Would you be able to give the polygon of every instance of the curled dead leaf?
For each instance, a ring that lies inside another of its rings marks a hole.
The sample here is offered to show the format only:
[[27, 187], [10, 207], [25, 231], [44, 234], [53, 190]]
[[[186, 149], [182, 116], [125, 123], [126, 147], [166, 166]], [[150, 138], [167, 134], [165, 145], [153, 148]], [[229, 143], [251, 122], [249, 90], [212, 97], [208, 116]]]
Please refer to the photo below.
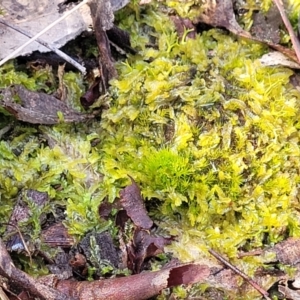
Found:
[[80, 101], [82, 106], [86, 109], [87, 109], [99, 98], [100, 94], [100, 86], [99, 88], [100, 83], [100, 79], [98, 76], [93, 83], [85, 93], [85, 94], [81, 96]]
[[154, 257], [159, 254], [164, 252], [164, 247], [170, 244], [173, 238], [167, 238], [160, 236], [155, 236], [148, 231], [138, 228], [137, 227], [134, 233], [133, 240], [131, 247], [129, 247], [129, 257], [132, 261], [130, 262], [133, 267], [133, 271], [136, 273], [139, 273], [142, 265], [146, 258]]
[[70, 248], [75, 242], [74, 238], [68, 233], [67, 228], [62, 224], [64, 223], [57, 223], [52, 225], [46, 229], [42, 231], [41, 236], [42, 241], [49, 245], [51, 247], [55, 247]]
[[142, 197], [140, 189], [133, 179], [129, 176], [131, 178], [132, 184], [120, 191], [120, 202], [122, 206], [126, 211], [128, 216], [131, 218], [135, 225], [141, 228], [145, 229], [149, 229], [153, 226], [153, 222], [150, 218], [145, 208], [144, 202]]

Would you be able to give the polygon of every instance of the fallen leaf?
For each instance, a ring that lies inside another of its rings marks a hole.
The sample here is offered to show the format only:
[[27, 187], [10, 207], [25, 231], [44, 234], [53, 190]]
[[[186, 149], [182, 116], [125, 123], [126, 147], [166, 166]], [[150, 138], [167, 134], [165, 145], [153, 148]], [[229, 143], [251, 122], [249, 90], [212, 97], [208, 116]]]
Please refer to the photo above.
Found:
[[[73, 122], [79, 122], [93, 118], [94, 114], [85, 114], [72, 110], [67, 104], [48, 94], [30, 91], [20, 85], [16, 85], [0, 90], [0, 105], [10, 113], [18, 120], [35, 124], [56, 124], [60, 122], [59, 114], [63, 115], [63, 121], [68, 123]], [[18, 99], [21, 103], [14, 102], [12, 99]]]
[[100, 79], [98, 76], [94, 81], [93, 83], [85, 93], [84, 95], [80, 97], [80, 101], [82, 106], [86, 109], [92, 105], [100, 96]]
[[287, 284], [279, 284], [278, 287], [278, 291], [283, 295], [284, 299], [288, 299], [299, 300], [300, 298], [300, 290], [295, 290], [291, 288], [288, 287]]
[[104, 201], [100, 204], [98, 208], [98, 212], [100, 217], [106, 220], [108, 220], [108, 218], [111, 212], [114, 207], [115, 206], [111, 203], [105, 200], [106, 201]]
[[186, 31], [190, 31], [186, 34], [186, 37], [194, 39], [196, 36], [196, 27], [189, 18], [182, 18], [176, 15], [173, 16], [170, 17], [170, 18], [173, 22], [175, 26], [177, 33], [180, 39], [182, 39], [183, 38]]
[[[117, 214], [116, 215], [115, 224], [124, 231], [127, 221], [130, 219], [125, 210], [119, 210]], [[120, 202], [118, 201], [115, 203], [117, 204]]]
[[259, 37], [254, 37], [248, 32], [243, 29], [237, 22], [235, 16], [233, 7], [232, 0], [208, 0], [203, 6], [203, 12], [197, 17], [193, 19], [193, 23], [204, 23], [216, 27], [220, 27], [225, 28], [235, 34], [241, 37], [248, 38], [255, 41], [263, 43], [267, 45], [276, 50], [281, 52], [293, 60], [298, 62], [297, 56], [294, 50], [285, 47], [270, 40], [269, 39], [265, 40]]
[[71, 237], [68, 233], [67, 228], [62, 224], [64, 223], [57, 223], [52, 225], [46, 229], [42, 231], [41, 236], [41, 240], [45, 243], [49, 245], [51, 247], [56, 247], [69, 248], [73, 246], [75, 242], [74, 238]]
[[160, 236], [155, 236], [148, 231], [138, 228], [134, 231], [134, 235], [131, 247], [128, 250], [132, 252], [128, 256], [133, 259], [132, 263], [134, 273], [139, 273], [142, 265], [146, 258], [154, 257], [159, 254], [164, 252], [164, 247], [170, 244], [173, 239], [171, 238], [167, 238]]
[[140, 189], [133, 179], [129, 176], [131, 178], [132, 184], [120, 191], [120, 202], [123, 208], [126, 210], [127, 214], [131, 219], [135, 225], [141, 228], [145, 229], [149, 229], [153, 226], [153, 221], [149, 217], [144, 204]]
[[[21, 29], [25, 29], [33, 35], [35, 35], [62, 16], [62, 12], [69, 9], [70, 5], [66, 8], [65, 2], [70, 3], [70, 1], [56, 0], [42, 0], [37, 3], [27, 0], [18, 1], [2, 0], [0, 4], [0, 8], [5, 14], [0, 18], [9, 23], [18, 25]], [[41, 38], [56, 48], [59, 48], [77, 36], [82, 32], [88, 30], [92, 23], [89, 6], [86, 4], [63, 20], [58, 24], [46, 32]], [[28, 37], [0, 23], [0, 35], [1, 39], [0, 58], [1, 59], [7, 56], [11, 53], [11, 49], [15, 49], [28, 41]], [[33, 42], [16, 55], [25, 55], [34, 51], [49, 52], [49, 49], [35, 42]], [[105, 2], [110, 5], [112, 11], [115, 12], [128, 4], [129, 0], [113, 0]]]
[[233, 7], [232, 0], [207, 0], [203, 7], [203, 12], [197, 17], [193, 21], [193, 23], [197, 23], [202, 22], [215, 27], [221, 27], [225, 28], [234, 33], [238, 35], [250, 38], [252, 36], [248, 32], [244, 31], [237, 22], [235, 18]]
[[122, 49], [122, 51], [118, 51], [122, 54], [126, 53], [126, 51], [132, 54], [136, 54], [138, 52], [131, 47], [131, 46], [129, 33], [125, 31], [114, 25], [112, 28], [106, 31], [108, 37], [110, 42], [113, 46], [117, 47], [116, 50]]
[[300, 239], [298, 238], [291, 237], [277, 244], [272, 248], [270, 250], [275, 252], [276, 253], [276, 257], [279, 262], [283, 264], [292, 265], [294, 265], [300, 262]]
[[263, 66], [283, 66], [288, 67], [294, 69], [300, 69], [300, 65], [294, 61], [291, 60], [282, 53], [277, 51], [273, 51], [263, 55], [259, 60]]
[[283, 24], [278, 10], [275, 6], [271, 6], [269, 10], [265, 13], [261, 12], [263, 11], [258, 11], [253, 13], [253, 23], [250, 31], [252, 36], [260, 40], [269, 41], [277, 45], [280, 41], [280, 28]]

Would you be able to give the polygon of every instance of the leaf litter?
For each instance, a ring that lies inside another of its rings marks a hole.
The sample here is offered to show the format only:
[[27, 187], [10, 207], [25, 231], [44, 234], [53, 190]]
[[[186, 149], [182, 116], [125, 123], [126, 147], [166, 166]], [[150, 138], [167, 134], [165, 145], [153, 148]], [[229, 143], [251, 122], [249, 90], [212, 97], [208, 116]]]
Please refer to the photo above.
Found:
[[[20, 85], [14, 85], [0, 91], [1, 98], [0, 103], [5, 110], [13, 115], [18, 120], [34, 124], [44, 124], [48, 125], [55, 124], [62, 122], [82, 122], [94, 118], [94, 114], [86, 114], [75, 111], [64, 102], [51, 95], [45, 93], [30, 91]], [[12, 99], [17, 99], [17, 102]]]
[[[150, 237], [149, 233], [140, 229], [144, 224], [149, 228], [148, 220], [142, 224], [137, 221], [139, 227], [135, 232], [132, 244], [135, 248], [140, 250], [134, 252], [135, 270], [140, 274], [125, 277], [88, 282], [76, 282], [58, 277], [53, 283], [52, 280], [53, 276], [45, 277], [41, 281], [31, 278], [26, 274], [18, 270], [13, 266], [10, 271], [5, 269], [5, 265], [11, 263], [11, 259], [2, 241], [0, 239], [0, 250], [1, 254], [0, 267], [0, 274], [12, 281], [17, 282], [33, 295], [38, 296], [42, 299], [70, 299], [117, 299], [147, 299], [157, 294], [163, 289], [183, 284], [191, 284], [204, 280], [210, 273], [209, 268], [205, 265], [193, 263], [187, 264], [182, 264], [171, 267], [166, 267], [159, 271], [140, 273], [140, 268], [143, 261], [148, 257], [152, 257], [163, 252], [164, 245], [170, 242], [162, 237]], [[69, 263], [78, 276], [86, 276], [87, 268], [87, 264], [102, 271], [106, 267], [117, 268], [119, 258], [111, 236], [108, 232], [95, 234], [91, 233], [85, 236], [81, 242], [71, 252], [73, 253], [69, 259]], [[66, 238], [61, 239], [62, 235], [61, 230], [56, 231], [57, 236], [53, 235], [53, 230], [51, 239], [45, 239], [46, 243], [50, 243], [51, 247], [63, 246], [65, 249], [70, 248], [70, 244], [66, 245]], [[19, 213], [21, 204], [20, 200], [11, 217], [16, 225], [25, 220], [31, 211]], [[130, 191], [129, 196], [136, 200], [140, 196], [140, 192], [134, 181], [132, 185], [124, 189], [127, 194], [127, 202], [128, 200], [128, 190]], [[36, 191], [28, 191], [33, 200], [40, 202], [41, 197], [49, 199], [46, 193], [40, 193]], [[16, 248], [16, 244], [11, 239], [8, 243], [12, 251], [20, 251], [20, 247]], [[136, 215], [136, 209], [132, 206], [125, 208], [129, 215]], [[141, 214], [146, 214], [145, 209], [140, 205]], [[49, 232], [43, 236], [49, 236]], [[133, 254], [132, 249], [128, 250]], [[95, 239], [93, 243], [91, 239]], [[51, 269], [54, 270], [52, 265]]]

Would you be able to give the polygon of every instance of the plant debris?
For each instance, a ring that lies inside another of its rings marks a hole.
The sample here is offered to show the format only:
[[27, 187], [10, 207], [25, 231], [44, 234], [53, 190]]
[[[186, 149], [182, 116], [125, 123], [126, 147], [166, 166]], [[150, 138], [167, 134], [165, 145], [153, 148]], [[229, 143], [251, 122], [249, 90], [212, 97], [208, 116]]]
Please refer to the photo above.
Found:
[[[46, 125], [56, 124], [62, 122], [80, 122], [94, 118], [94, 115], [77, 112], [72, 109], [64, 102], [59, 100], [53, 96], [43, 93], [30, 91], [20, 85], [14, 85], [0, 91], [0, 96], [2, 96], [2, 100], [0, 100], [0, 104], [6, 111], [10, 113], [18, 120], [34, 124], [48, 124]], [[14, 101], [15, 98], [18, 101]]]
[[25, 289], [26, 291], [31, 293], [36, 296], [46, 300], [72, 300], [72, 297], [66, 296], [63, 292], [59, 292], [58, 290], [45, 285], [41, 284], [31, 277], [24, 272], [15, 267], [7, 251], [4, 243], [0, 240], [0, 275], [12, 281], [14, 285], [17, 285]]
[[117, 72], [115, 68], [110, 49], [109, 41], [107, 35], [106, 31], [113, 28], [113, 23], [114, 17], [113, 12], [109, 3], [103, 0], [99, 1], [94, 0], [90, 3], [94, 29], [98, 47], [99, 51], [99, 65], [103, 90], [105, 94], [108, 88], [108, 81], [117, 76]]
[[[168, 267], [156, 272], [148, 272], [136, 275], [126, 277], [89, 282], [75, 282], [71, 280], [62, 279], [62, 274], [68, 275], [66, 266], [64, 271], [60, 268], [65, 265], [61, 263], [61, 259], [65, 260], [66, 255], [62, 256], [62, 252], [57, 253], [60, 256], [55, 259], [55, 265], [49, 266], [49, 269], [60, 277], [53, 281], [53, 276], [39, 280], [35, 280], [24, 274], [13, 266], [8, 270], [5, 269], [5, 265], [10, 263], [11, 260], [0, 239], [0, 249], [3, 253], [0, 262], [0, 274], [5, 277], [11, 282], [18, 282], [21, 289], [25, 289], [29, 294], [41, 297], [41, 299], [53, 299], [54, 296], [58, 299], [106, 299], [107, 296], [111, 299], [118, 299], [122, 292], [122, 299], [146, 299], [159, 293], [162, 289], [178, 285], [195, 283], [204, 280], [210, 273], [208, 266], [197, 264], [183, 264], [172, 267]], [[75, 248], [71, 250], [72, 254], [69, 259], [69, 263], [76, 275], [86, 279], [87, 274], [90, 267], [102, 273], [93, 272], [93, 276], [99, 277], [111, 271], [119, 266], [119, 255], [109, 232], [103, 232], [101, 233], [89, 233], [84, 238]], [[146, 258], [155, 256], [163, 252], [163, 247], [171, 241], [162, 237], [151, 236], [147, 231], [136, 228], [133, 239], [130, 243], [132, 246], [128, 247], [129, 257], [134, 257], [134, 261], [127, 263], [135, 265], [136, 274], [140, 272], [142, 263]], [[62, 227], [56, 225], [53, 232], [53, 225], [51, 230], [44, 231], [44, 242], [54, 245], [70, 248], [64, 243], [60, 245], [57, 239], [57, 229]], [[47, 194], [34, 191], [29, 191], [26, 193], [41, 205], [41, 197], [48, 199]], [[127, 192], [132, 189], [140, 198], [140, 192], [137, 188], [137, 186], [134, 182], [128, 188]], [[24, 221], [28, 216], [20, 217], [14, 222]], [[132, 207], [127, 207], [127, 211], [130, 216]], [[20, 203], [17, 204], [15, 211], [19, 211]], [[13, 213], [12, 218], [16, 219], [16, 213]], [[52, 232], [52, 238], [48, 238]], [[53, 237], [56, 243], [53, 244]], [[63, 239], [65, 243], [65, 235]], [[58, 291], [62, 291], [61, 295]]]
[[126, 211], [127, 215], [131, 218], [135, 225], [141, 228], [145, 229], [149, 229], [153, 226], [153, 222], [149, 217], [145, 209], [143, 198], [142, 198], [140, 190], [138, 186], [133, 179], [133, 178], [130, 177], [132, 182], [132, 184], [121, 191], [120, 192], [120, 202], [122, 206]]
[[208, 276], [210, 272], [206, 266], [195, 264], [188, 264], [153, 272], [143, 273], [126, 277], [117, 278], [100, 281], [86, 282], [62, 281], [56, 282], [56, 289], [65, 293], [77, 299], [83, 300], [86, 299], [96, 300], [109, 299], [139, 300], [148, 299], [153, 296], [158, 294], [162, 289], [182, 284], [190, 284], [200, 282]]

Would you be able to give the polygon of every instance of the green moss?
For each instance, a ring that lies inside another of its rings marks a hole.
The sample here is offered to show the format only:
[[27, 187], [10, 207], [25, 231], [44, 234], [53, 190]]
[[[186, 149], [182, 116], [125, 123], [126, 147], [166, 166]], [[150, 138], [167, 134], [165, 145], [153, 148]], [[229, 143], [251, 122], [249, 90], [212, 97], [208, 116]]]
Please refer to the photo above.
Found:
[[6, 221], [9, 216], [8, 211], [11, 211], [17, 193], [24, 188], [34, 189], [48, 193], [53, 202], [53, 206], [48, 207], [48, 212], [53, 211], [53, 207], [57, 205], [61, 206], [65, 206], [68, 198], [67, 216], [66, 221], [72, 233], [77, 235], [81, 235], [98, 224], [98, 227], [104, 225], [99, 225], [99, 220], [97, 216], [97, 207], [105, 195], [102, 195], [98, 188], [98, 182], [101, 181], [101, 175], [97, 172], [99, 157], [96, 151], [92, 149], [90, 141], [98, 136], [92, 133], [94, 128], [84, 125], [78, 125], [77, 128], [72, 125], [67, 125], [63, 124], [51, 127], [46, 127], [40, 126], [38, 132], [43, 134], [43, 141], [36, 134], [37, 130], [29, 129], [32, 127], [15, 127], [10, 139], [1, 141], [1, 160], [0, 177], [1, 182], [0, 187], [1, 199], [4, 209], [1, 210], [0, 214]]
[[27, 88], [31, 90], [35, 90], [36, 88], [36, 84], [34, 79], [33, 78], [29, 78], [27, 74], [23, 72], [19, 72], [15, 71], [15, 67], [13, 63], [9, 62], [0, 68], [0, 88], [3, 88], [8, 86], [12, 84], [21, 84], [23, 85]]
[[[288, 83], [293, 71], [280, 67], [263, 67], [257, 59], [267, 51], [265, 47], [247, 40], [242, 40], [221, 30], [213, 29], [200, 34], [193, 40], [178, 39], [174, 27], [165, 13], [159, 12], [157, 5], [140, 8], [133, 3], [117, 14], [116, 19], [122, 28], [128, 30], [139, 53], [116, 63], [119, 77], [111, 82], [109, 108], [103, 111], [101, 121], [95, 120], [88, 124], [72, 125], [61, 124], [53, 127], [16, 125], [9, 137], [3, 138], [0, 144], [0, 188], [2, 208], [0, 218], [7, 219], [18, 192], [23, 188], [31, 188], [48, 192], [52, 200], [49, 210], [58, 205], [66, 207], [66, 225], [71, 233], [78, 236], [93, 228], [102, 229], [111, 224], [99, 220], [97, 207], [105, 197], [112, 202], [118, 197], [120, 189], [129, 184], [129, 174], [137, 181], [157, 223], [171, 234], [179, 236], [168, 249], [184, 262], [210, 257], [206, 249], [212, 247], [224, 254], [250, 276], [263, 262], [256, 258], [235, 259], [240, 248], [248, 250], [274, 244], [289, 236], [299, 236], [299, 209], [300, 153], [299, 149], [300, 127], [298, 118], [300, 94]], [[22, 73], [17, 73], [10, 64], [1, 69], [1, 87], [15, 81], [33, 89], [38, 89], [42, 84]], [[82, 80], [71, 73], [65, 76], [76, 105]], [[192, 7], [187, 3], [177, 9], [189, 11]], [[91, 141], [96, 138], [101, 142], [92, 148]], [[185, 291], [178, 287], [177, 293], [185, 298]], [[168, 1], [169, 6], [176, 5]]]
[[[160, 27], [157, 23], [169, 21], [163, 14], [144, 11], [140, 14], [141, 21], [145, 17], [147, 25], [153, 24], [156, 34], [152, 33], [159, 50], [141, 47], [139, 54], [118, 65], [119, 79], [113, 81], [111, 90], [112, 100], [110, 109], [103, 113], [101, 134], [103, 138], [98, 147], [101, 157], [101, 169], [104, 175], [103, 185], [109, 194], [111, 188], [118, 190], [128, 182], [127, 173], [138, 181], [146, 200], [158, 199], [162, 202], [160, 211], [168, 218], [161, 224], [172, 233], [179, 235], [179, 242], [171, 244], [170, 250], [183, 260], [188, 261], [208, 256], [207, 248], [212, 247], [232, 258], [236, 257], [239, 248], [244, 247], [251, 249], [280, 241], [288, 234], [299, 236], [298, 213], [294, 210], [298, 197], [297, 187], [299, 179], [299, 128], [298, 124], [299, 94], [288, 82], [293, 72], [285, 68], [263, 67], [257, 60], [266, 50], [263, 46], [228, 35], [222, 31], [214, 29], [203, 33], [194, 40], [180, 41], [173, 36], [174, 32], [171, 26]], [[246, 271], [254, 270], [261, 262], [250, 260], [241, 267]], [[168, 219], [174, 213], [181, 214], [181, 221]]]

